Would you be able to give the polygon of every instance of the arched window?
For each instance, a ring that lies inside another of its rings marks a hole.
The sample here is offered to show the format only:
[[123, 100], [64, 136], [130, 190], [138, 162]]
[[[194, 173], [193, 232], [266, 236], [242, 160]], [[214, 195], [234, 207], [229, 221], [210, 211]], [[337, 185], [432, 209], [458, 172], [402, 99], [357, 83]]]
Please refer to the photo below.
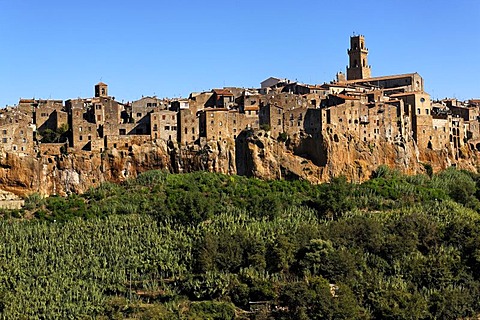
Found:
[[357, 50], [358, 48], [358, 46], [356, 42], [354, 45], [354, 50]]
[[358, 62], [355, 58], [353, 65], [353, 67], [358, 67]]
[[361, 44], [361, 49], [364, 49], [364, 45], [362, 41]]

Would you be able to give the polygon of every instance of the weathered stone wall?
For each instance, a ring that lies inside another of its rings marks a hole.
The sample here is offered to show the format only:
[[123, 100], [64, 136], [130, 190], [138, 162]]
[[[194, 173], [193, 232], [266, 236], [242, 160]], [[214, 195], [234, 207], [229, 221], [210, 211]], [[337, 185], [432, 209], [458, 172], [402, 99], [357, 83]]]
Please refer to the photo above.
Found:
[[[457, 167], [474, 170], [479, 162], [478, 152], [470, 150], [468, 146], [463, 146], [456, 155], [450, 150], [419, 150], [413, 140], [398, 139], [393, 141], [382, 139], [374, 144], [360, 140], [358, 135], [346, 132], [341, 134], [325, 131], [320, 132], [314, 135], [302, 133], [290, 138], [285, 142], [280, 142], [268, 132], [261, 130], [249, 130], [241, 132], [236, 140], [208, 141], [200, 145], [189, 145], [180, 147], [160, 139], [153, 141], [135, 141], [140, 145], [131, 145], [127, 147], [110, 148], [101, 153], [68, 149], [66, 154], [52, 156], [42, 155], [35, 157], [21, 157], [14, 153], [6, 152], [0, 153], [0, 188], [21, 195], [37, 192], [43, 195], [81, 193], [105, 181], [120, 182], [133, 177], [144, 171], [155, 169], [163, 169], [174, 173], [201, 170], [258, 177], [264, 179], [281, 179], [300, 178], [316, 183], [325, 182], [336, 176], [345, 175], [349, 181], [358, 182], [366, 180], [381, 165], [387, 165], [408, 174], [420, 173], [424, 171], [422, 163], [430, 163], [435, 170], [443, 169], [456, 163]], [[119, 136], [117, 144], [123, 141]]]

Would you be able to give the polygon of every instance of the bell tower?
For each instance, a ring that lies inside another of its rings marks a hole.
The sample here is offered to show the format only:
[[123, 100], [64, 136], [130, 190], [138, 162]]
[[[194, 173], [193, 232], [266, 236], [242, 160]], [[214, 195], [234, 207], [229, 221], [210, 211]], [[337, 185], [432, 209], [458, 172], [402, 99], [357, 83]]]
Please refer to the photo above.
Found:
[[370, 78], [371, 76], [371, 66], [368, 65], [368, 60], [367, 58], [368, 54], [368, 50], [365, 45], [365, 39], [363, 35], [354, 36], [350, 37], [350, 49], [348, 49], [349, 61], [349, 66], [347, 66], [347, 80], [352, 80]]
[[102, 82], [99, 82], [99, 83], [95, 85], [95, 97], [108, 97], [108, 85]]

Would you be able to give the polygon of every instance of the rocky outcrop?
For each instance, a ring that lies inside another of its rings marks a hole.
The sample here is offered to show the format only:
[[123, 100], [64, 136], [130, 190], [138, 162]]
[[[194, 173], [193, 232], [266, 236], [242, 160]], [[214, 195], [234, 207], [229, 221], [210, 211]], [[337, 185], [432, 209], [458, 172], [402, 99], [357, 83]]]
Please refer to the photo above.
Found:
[[365, 181], [381, 165], [386, 165], [410, 175], [424, 172], [424, 163], [430, 164], [435, 171], [454, 165], [474, 171], [478, 166], [478, 153], [466, 146], [456, 154], [449, 150], [434, 151], [430, 150], [418, 150], [413, 140], [398, 139], [394, 141], [380, 141], [375, 144], [358, 140], [352, 135], [341, 135], [325, 133], [314, 136], [299, 134], [284, 141], [278, 141], [270, 137], [267, 131], [244, 131], [235, 141], [226, 140], [179, 147], [161, 140], [125, 149], [114, 149], [99, 153], [83, 151], [77, 152], [70, 150], [61, 155], [39, 155], [35, 157], [22, 157], [14, 153], [0, 153], [0, 189], [19, 195], [24, 195], [36, 192], [44, 195], [81, 193], [105, 181], [120, 182], [152, 169], [163, 169], [174, 173], [189, 172], [199, 170], [229, 174], [237, 174], [265, 179], [303, 179], [316, 183], [328, 181], [333, 177], [341, 175], [354, 182]]

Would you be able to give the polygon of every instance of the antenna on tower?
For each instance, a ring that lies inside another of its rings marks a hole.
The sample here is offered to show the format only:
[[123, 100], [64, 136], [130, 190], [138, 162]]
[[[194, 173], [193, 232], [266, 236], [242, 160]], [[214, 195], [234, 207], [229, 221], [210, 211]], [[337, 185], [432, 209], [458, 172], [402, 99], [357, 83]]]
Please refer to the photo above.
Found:
[[353, 36], [355, 36], [355, 31], [353, 31]]

